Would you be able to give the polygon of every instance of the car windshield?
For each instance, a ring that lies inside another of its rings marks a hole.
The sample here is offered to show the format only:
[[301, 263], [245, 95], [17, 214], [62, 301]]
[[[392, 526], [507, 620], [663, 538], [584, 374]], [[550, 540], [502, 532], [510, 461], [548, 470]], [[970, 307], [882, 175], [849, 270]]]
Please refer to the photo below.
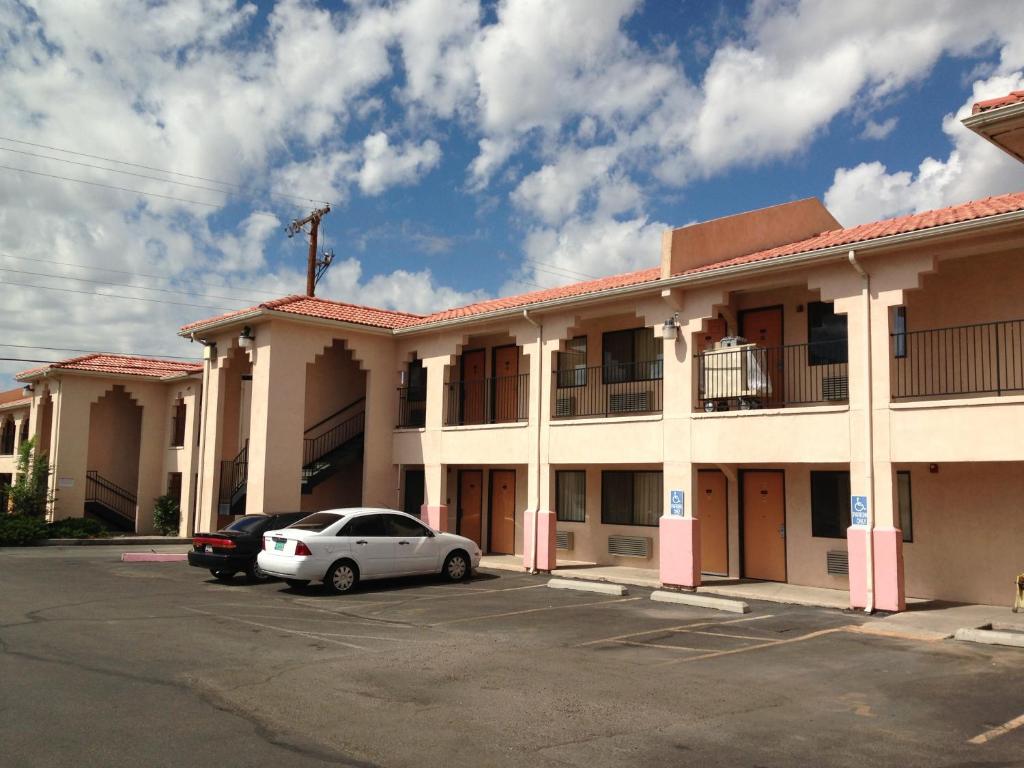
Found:
[[342, 519], [343, 515], [320, 512], [312, 514], [289, 526], [287, 528], [306, 530], [318, 532]]
[[256, 529], [267, 520], [267, 516], [257, 515], [248, 515], [235, 520], [220, 530], [227, 531], [250, 532]]

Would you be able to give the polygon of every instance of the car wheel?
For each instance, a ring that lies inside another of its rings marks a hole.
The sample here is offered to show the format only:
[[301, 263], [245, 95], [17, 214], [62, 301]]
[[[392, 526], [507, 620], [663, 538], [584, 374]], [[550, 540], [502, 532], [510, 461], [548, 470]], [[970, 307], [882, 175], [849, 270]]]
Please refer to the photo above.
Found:
[[444, 564], [442, 574], [448, 580], [454, 582], [464, 580], [469, 578], [471, 574], [471, 567], [469, 557], [462, 551], [455, 551], [448, 555]]
[[270, 576], [263, 571], [255, 560], [246, 570], [246, 577], [249, 582], [264, 582], [269, 580]]
[[292, 588], [301, 588], [306, 586], [309, 584], [309, 580], [293, 579], [284, 579], [287, 585]]
[[330, 591], [336, 594], [341, 594], [349, 592], [353, 590], [357, 584], [359, 579], [358, 570], [354, 563], [350, 561], [340, 561], [332, 566], [329, 570], [324, 581], [325, 584]]
[[225, 570], [214, 569], [210, 569], [210, 573], [215, 578], [220, 581], [228, 581], [232, 580], [234, 576], [234, 572]]

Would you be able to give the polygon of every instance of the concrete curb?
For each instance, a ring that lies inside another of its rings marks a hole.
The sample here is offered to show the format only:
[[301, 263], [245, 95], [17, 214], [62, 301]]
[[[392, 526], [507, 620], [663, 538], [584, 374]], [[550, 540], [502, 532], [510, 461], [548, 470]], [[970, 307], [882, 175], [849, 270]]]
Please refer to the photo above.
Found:
[[884, 619], [876, 623], [869, 623], [847, 628], [849, 632], [880, 637], [917, 641], [934, 642], [946, 640], [953, 637], [952, 633], [924, 629], [913, 627], [889, 627], [884, 625]]
[[121, 562], [176, 562], [187, 561], [187, 553], [160, 553], [152, 552], [146, 553], [122, 553]]
[[680, 604], [737, 613], [749, 613], [750, 609], [747, 603], [739, 601], [688, 592], [681, 592], [658, 590], [651, 594], [650, 599], [654, 601]]
[[47, 539], [39, 542], [39, 546], [129, 546], [174, 545], [191, 544], [192, 538], [164, 537], [148, 536], [150, 537], [117, 537], [86, 539]]
[[617, 596], [623, 596], [628, 594], [627, 588], [623, 585], [599, 582], [588, 582], [588, 581], [554, 578], [548, 581], [547, 587], [555, 589], [563, 589], [584, 591]]
[[959, 628], [954, 635], [954, 639], [959, 641], [1024, 648], [1024, 633], [1003, 631], [979, 628]]

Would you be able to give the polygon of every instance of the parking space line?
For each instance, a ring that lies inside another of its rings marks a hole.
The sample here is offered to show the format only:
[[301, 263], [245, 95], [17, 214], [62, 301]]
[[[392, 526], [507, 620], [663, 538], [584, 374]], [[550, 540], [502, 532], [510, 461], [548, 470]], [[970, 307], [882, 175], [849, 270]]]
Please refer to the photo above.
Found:
[[694, 623], [680, 625], [672, 627], [653, 629], [648, 631], [636, 632], [584, 642], [573, 646], [578, 648], [632, 638], [669, 631], [683, 631], [687, 629], [709, 626], [717, 626], [748, 622], [772, 618], [774, 614], [761, 615], [724, 621], [710, 620], [698, 621]]
[[991, 729], [968, 740], [967, 744], [982, 745], [996, 738], [1014, 730], [1024, 725], [1024, 715], [1021, 715], [1001, 725]]
[[566, 605], [549, 606], [524, 610], [459, 618], [427, 625], [431, 627], [447, 625], [472, 621], [507, 617], [548, 611], [608, 605], [639, 600], [644, 598], [636, 597]]
[[644, 642], [628, 640], [618, 640], [613, 643], [617, 644], [649, 648], [657, 648], [675, 651], [684, 651], [703, 652], [707, 650], [706, 648], [698, 648], [686, 646], [679, 646]]
[[674, 630], [672, 631], [679, 633], [704, 635], [708, 636], [757, 641], [762, 642], [781, 642], [783, 639], [775, 639], [763, 637], [706, 631], [685, 629]]
[[[413, 603], [460, 597], [468, 597], [473, 595], [488, 594], [521, 590], [544, 588], [545, 584], [533, 584], [525, 586], [497, 589], [469, 589], [449, 594], [432, 594], [420, 597], [409, 597], [390, 600], [362, 601], [347, 599], [342, 596], [339, 600], [345, 600], [344, 607], [349, 608], [363, 608], [373, 606], [400, 606]], [[297, 602], [308, 605], [310, 610], [317, 610], [336, 614], [342, 611], [316, 605], [318, 606], [309, 605], [309, 599], [298, 598]]]
[[215, 618], [236, 622], [265, 629], [273, 630], [305, 637], [316, 640], [333, 643], [357, 650], [366, 650], [365, 646], [325, 637], [317, 633], [292, 629], [248, 620], [206, 611], [186, 606], [182, 606], [186, 610]]
[[734, 649], [710, 652], [699, 656], [670, 660], [662, 663], [662, 667], [674, 664], [703, 660], [768, 648], [778, 647], [782, 645], [800, 642], [835, 633], [846, 631], [846, 626], [812, 632], [798, 637], [763, 642], [758, 644]]

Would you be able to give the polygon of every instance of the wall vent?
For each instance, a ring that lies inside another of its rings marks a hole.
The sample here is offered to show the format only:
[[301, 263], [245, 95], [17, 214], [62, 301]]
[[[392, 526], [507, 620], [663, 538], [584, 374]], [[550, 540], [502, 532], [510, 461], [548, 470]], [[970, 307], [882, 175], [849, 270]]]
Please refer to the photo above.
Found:
[[652, 554], [652, 539], [649, 537], [633, 536], [613, 535], [608, 537], [608, 550], [609, 554], [623, 557], [650, 558]]
[[572, 531], [556, 531], [556, 549], [561, 550], [572, 550], [574, 547], [574, 535]]
[[576, 412], [576, 397], [557, 397], [555, 404], [555, 417], [568, 417], [575, 416]]
[[635, 412], [646, 412], [650, 410], [651, 392], [646, 392], [623, 393], [614, 393], [609, 395], [608, 411], [612, 413]]
[[848, 378], [845, 374], [835, 376], [825, 376], [822, 380], [822, 395], [824, 400], [833, 401], [844, 401], [848, 400]]
[[826, 554], [826, 561], [827, 573], [831, 575], [848, 575], [849, 571], [848, 558], [848, 551], [828, 551]]

